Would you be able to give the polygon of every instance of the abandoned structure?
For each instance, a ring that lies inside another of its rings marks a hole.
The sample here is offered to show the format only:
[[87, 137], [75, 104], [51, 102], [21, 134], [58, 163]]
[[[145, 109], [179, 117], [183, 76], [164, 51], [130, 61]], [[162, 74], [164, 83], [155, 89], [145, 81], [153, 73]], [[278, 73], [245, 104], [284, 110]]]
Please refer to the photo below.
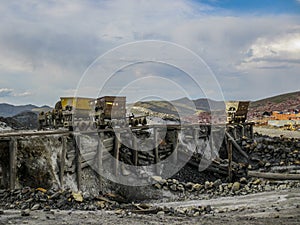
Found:
[[[147, 125], [144, 117], [125, 117], [125, 97], [107, 96], [96, 99], [81, 98], [76, 101], [71, 98], [63, 98], [57, 103], [53, 112], [41, 114], [39, 120], [41, 127], [69, 127], [77, 122], [81, 122], [80, 129], [62, 130], [51, 130], [4, 133], [0, 134], [0, 160], [2, 172], [1, 187], [12, 189], [27, 186], [50, 188], [55, 185], [59, 188], [69, 188], [77, 190], [94, 192], [86, 180], [94, 180], [93, 190], [97, 192], [103, 189], [103, 177], [114, 182], [130, 185], [136, 178], [143, 185], [147, 184], [149, 177], [157, 175], [167, 178], [180, 170], [187, 163], [195, 167], [196, 171], [201, 170], [221, 174], [229, 180], [245, 175], [242, 166], [234, 162], [244, 162], [244, 167], [247, 166], [248, 155], [242, 150], [240, 144], [242, 140], [253, 138], [253, 124], [246, 121], [248, 102], [236, 103], [230, 106], [228, 112], [228, 124], [208, 125], [193, 124]], [[93, 118], [94, 124], [86, 125], [84, 118]], [[116, 126], [120, 121], [128, 125], [122, 126]], [[225, 163], [220, 163], [221, 159], [225, 159]], [[89, 113], [92, 107], [93, 113]], [[141, 182], [142, 177], [145, 182]]]

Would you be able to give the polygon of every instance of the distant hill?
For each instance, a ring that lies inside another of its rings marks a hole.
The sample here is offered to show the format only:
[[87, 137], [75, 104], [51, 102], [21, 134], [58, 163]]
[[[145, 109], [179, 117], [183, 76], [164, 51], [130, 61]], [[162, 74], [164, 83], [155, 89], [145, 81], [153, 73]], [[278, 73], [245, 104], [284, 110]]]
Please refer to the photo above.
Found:
[[152, 115], [158, 114], [155, 116], [162, 117], [169, 117], [166, 115], [170, 115], [173, 117], [178, 118], [178, 112], [182, 116], [186, 116], [195, 114], [200, 111], [210, 111], [211, 109], [215, 110], [220, 109], [224, 109], [225, 107], [224, 103], [220, 101], [216, 101], [208, 99], [201, 98], [196, 100], [191, 100], [187, 98], [182, 98], [177, 100], [169, 101], [149, 101], [137, 102], [133, 104], [128, 104], [129, 108], [134, 107], [133, 111], [131, 112], [140, 114], [149, 113]]
[[14, 129], [36, 129], [38, 126], [37, 116], [40, 111], [48, 111], [52, 109], [51, 107], [45, 105], [45, 106], [40, 107], [33, 105], [30, 104], [26, 105], [15, 106], [10, 104], [5, 103], [1, 103], [0, 106], [0, 122], [4, 123], [8, 126]]
[[11, 117], [16, 115], [22, 112], [28, 111], [32, 111], [37, 113], [42, 109], [46, 111], [52, 108], [48, 106], [44, 106], [40, 107], [30, 104], [26, 105], [21, 105], [17, 106], [5, 103], [0, 103], [0, 116], [3, 117]]
[[[183, 115], [189, 115], [204, 111], [208, 112], [212, 109], [214, 110], [223, 109], [225, 108], [224, 103], [225, 102], [202, 98], [194, 100], [190, 100], [187, 98], [183, 98], [175, 100], [169, 102], [165, 101], [152, 101], [138, 102], [133, 105], [136, 107], [136, 112], [142, 114], [148, 112], [152, 115], [156, 113], [160, 118], [162, 114], [166, 114], [178, 117], [177, 110]], [[248, 116], [252, 118], [257, 114], [254, 112], [260, 112], [262, 113], [266, 111], [270, 112], [273, 111], [292, 111], [296, 109], [300, 110], [300, 91], [296, 92], [288, 93], [275, 96], [263, 99], [256, 101], [251, 101], [249, 109]]]
[[250, 110], [253, 111], [253, 110], [258, 111], [285, 111], [285, 110], [289, 111], [295, 109], [300, 109], [300, 90], [296, 92], [288, 93], [275, 96], [251, 102], [250, 106]]
[[38, 127], [38, 115], [35, 113], [31, 111], [24, 111], [12, 117], [0, 117], [0, 122], [2, 122], [6, 124], [8, 126], [14, 129], [37, 129]]

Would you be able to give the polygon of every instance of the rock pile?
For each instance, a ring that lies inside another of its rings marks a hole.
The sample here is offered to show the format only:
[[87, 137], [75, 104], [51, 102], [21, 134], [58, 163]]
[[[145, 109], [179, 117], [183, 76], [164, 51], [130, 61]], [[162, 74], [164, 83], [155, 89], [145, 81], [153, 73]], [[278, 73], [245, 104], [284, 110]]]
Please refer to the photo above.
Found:
[[[82, 197], [85, 195], [80, 193], [75, 193], [69, 190], [60, 191], [48, 190], [41, 188], [31, 189], [33, 188], [26, 187], [26, 188], [15, 190], [0, 190], [0, 201], [1, 199], [0, 207], [5, 210], [8, 209], [21, 209], [21, 216], [29, 216], [31, 211], [39, 210], [50, 211], [54, 213], [53, 209], [66, 210], [87, 210], [91, 211], [104, 209], [107, 210], [114, 210], [115, 213], [125, 215], [131, 215], [132, 213], [141, 214], [156, 214], [161, 217], [165, 215], [186, 216], [198, 216], [212, 212], [214, 210], [209, 206], [194, 206], [181, 208], [165, 207], [160, 207], [142, 203], [138, 204], [132, 203], [125, 203], [123, 198], [120, 196], [112, 194], [108, 194], [104, 196], [90, 197]], [[2, 209], [0, 212], [5, 213]]]
[[186, 198], [186, 197], [191, 198], [211, 197], [224, 196], [244, 195], [264, 191], [279, 190], [291, 188], [295, 188], [300, 187], [300, 182], [296, 181], [291, 182], [281, 181], [274, 182], [266, 180], [255, 178], [250, 178], [248, 179], [244, 177], [238, 181], [230, 183], [223, 183], [220, 179], [213, 181], [207, 181], [203, 183], [199, 183], [187, 182], [188, 183], [180, 182], [175, 179], [163, 179], [160, 177], [156, 176], [152, 178], [157, 182], [153, 186], [157, 189], [168, 191], [175, 193], [181, 193], [181, 197]]
[[22, 189], [10, 190], [0, 190], [0, 207], [4, 209], [39, 210], [47, 210], [54, 209], [69, 210], [73, 209], [84, 210], [109, 209], [114, 209], [118, 204], [117, 202], [110, 199], [104, 196], [90, 197], [85, 197], [84, 199], [82, 193], [76, 193], [69, 190], [47, 190], [42, 188], [38, 188], [34, 189], [32, 188], [26, 187]]
[[281, 137], [272, 137], [264, 136], [256, 134], [255, 140], [250, 143], [245, 141], [242, 143], [243, 147], [250, 157], [250, 165], [248, 169], [256, 170], [259, 169], [263, 169], [267, 171], [271, 171], [271, 167], [278, 166], [299, 166], [300, 169], [300, 140], [295, 139], [291, 138]]

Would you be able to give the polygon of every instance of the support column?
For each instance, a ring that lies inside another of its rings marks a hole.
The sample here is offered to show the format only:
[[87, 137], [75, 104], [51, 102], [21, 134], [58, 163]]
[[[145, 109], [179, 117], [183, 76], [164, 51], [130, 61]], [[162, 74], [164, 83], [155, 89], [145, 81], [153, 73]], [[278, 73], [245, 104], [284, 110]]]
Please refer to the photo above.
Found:
[[174, 134], [174, 138], [172, 143], [173, 153], [172, 152], [173, 157], [172, 157], [174, 165], [176, 162], [177, 164], [178, 158], [178, 151], [177, 147], [178, 143], [178, 130], [175, 129], [173, 130]]
[[80, 146], [80, 136], [73, 136], [74, 138], [75, 150], [76, 158], [75, 156], [76, 162], [76, 173], [77, 181], [78, 191], [82, 190], [81, 189], [81, 178], [82, 170], [81, 163]]
[[229, 138], [227, 141], [228, 160], [228, 177], [230, 183], [232, 180], [232, 142]]
[[17, 140], [16, 138], [12, 138], [10, 141], [9, 150], [9, 175], [10, 189], [15, 189], [16, 175], [16, 165], [17, 147]]
[[134, 136], [132, 142], [132, 144], [133, 149], [132, 150], [132, 161], [134, 166], [137, 166], [138, 164], [138, 151], [137, 140]]
[[254, 139], [253, 125], [255, 124], [251, 123], [250, 124], [250, 139]]
[[67, 137], [62, 137], [62, 150], [60, 156], [60, 169], [59, 174], [61, 189], [63, 186], [63, 180], [65, 165], [65, 160], [67, 149]]
[[101, 173], [102, 175], [103, 165], [103, 155], [104, 145], [103, 147], [104, 134], [103, 132], [99, 132], [98, 134], [98, 138], [97, 153], [97, 171], [99, 180], [100, 182]]
[[198, 145], [196, 144], [198, 144], [199, 136], [199, 129], [196, 127], [194, 127], [193, 130], [193, 136], [196, 148], [196, 151], [198, 149]]
[[114, 158], [115, 156], [114, 163], [114, 173], [117, 177], [119, 174], [119, 159], [120, 141], [119, 142], [120, 137], [120, 133], [115, 132], [114, 147]]
[[160, 169], [158, 164], [160, 161], [159, 155], [158, 152], [159, 143], [158, 142], [158, 135], [157, 128], [153, 128], [154, 130], [154, 161], [156, 165], [156, 173], [158, 174], [160, 173]]

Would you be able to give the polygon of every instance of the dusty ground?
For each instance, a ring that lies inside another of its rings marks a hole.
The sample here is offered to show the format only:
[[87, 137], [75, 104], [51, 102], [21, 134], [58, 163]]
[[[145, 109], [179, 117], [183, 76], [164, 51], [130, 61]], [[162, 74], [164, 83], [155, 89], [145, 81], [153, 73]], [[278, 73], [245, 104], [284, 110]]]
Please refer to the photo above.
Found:
[[120, 214], [116, 211], [65, 211], [53, 210], [48, 212], [42, 211], [32, 211], [29, 216], [21, 216], [21, 211], [11, 210], [4, 211], [0, 218], [0, 224], [90, 224], [151, 224], [155, 225], [162, 224], [239, 224], [300, 224], [300, 189], [293, 189], [287, 190], [260, 193], [243, 196], [231, 197], [225, 197], [209, 200], [197, 200], [181, 202], [161, 203], [157, 203], [157, 205], [164, 206], [182, 207], [204, 205], [211, 205], [213, 210], [212, 213], [195, 217], [184, 217], [164, 215], [141, 215], [129, 213], [125, 214]]
[[279, 128], [275, 128], [259, 127], [254, 127], [254, 132], [257, 132], [265, 135], [272, 136], [278, 136], [283, 135], [287, 137], [296, 138], [300, 138], [300, 131], [295, 131], [283, 130]]

